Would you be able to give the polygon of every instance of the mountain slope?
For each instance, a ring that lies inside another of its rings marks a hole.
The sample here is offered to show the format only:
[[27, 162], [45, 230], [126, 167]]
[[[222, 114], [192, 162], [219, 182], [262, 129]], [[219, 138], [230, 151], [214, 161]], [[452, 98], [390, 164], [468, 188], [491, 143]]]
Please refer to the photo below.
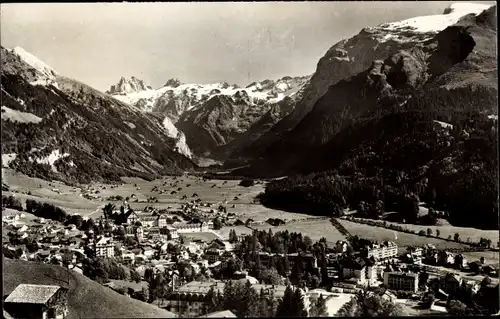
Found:
[[[195, 167], [194, 162], [175, 151], [175, 140], [169, 137], [161, 118], [145, 114], [86, 85], [60, 75], [33, 67], [33, 59], [27, 59], [26, 54], [18, 55], [19, 50], [7, 50], [1, 47], [2, 65], [2, 114], [11, 114], [7, 117], [2, 116], [2, 154], [9, 154], [16, 158], [9, 165], [27, 175], [50, 179], [59, 179], [70, 182], [88, 182], [92, 180], [119, 180], [119, 176], [137, 176], [149, 178], [165, 173], [174, 173]], [[32, 114], [28, 118], [21, 114]]]
[[69, 318], [174, 318], [175, 314], [144, 302], [127, 297], [97, 283], [71, 270], [66, 269], [60, 266], [45, 264], [43, 263], [14, 260], [4, 258], [3, 265], [3, 297], [9, 294], [21, 283], [27, 284], [58, 285], [64, 287], [69, 288], [68, 298], [69, 314]]
[[442, 15], [419, 17], [392, 23], [385, 23], [373, 28], [366, 28], [352, 38], [343, 40], [334, 45], [320, 60], [308, 86], [304, 90], [303, 98], [299, 100], [293, 112], [278, 123], [248, 148], [234, 154], [234, 157], [255, 158], [283, 155], [287, 158], [289, 153], [283, 153], [284, 149], [279, 146], [283, 137], [288, 132], [296, 127], [299, 123], [312, 109], [318, 100], [326, 93], [328, 88], [343, 79], [352, 76], [369, 68], [375, 60], [383, 60], [401, 50], [407, 50], [430, 39], [440, 31], [455, 23], [463, 16], [469, 14], [478, 14], [487, 9], [488, 5], [470, 4], [459, 4], [452, 4]]
[[[190, 148], [197, 156], [207, 156], [224, 159], [228, 153], [252, 141], [262, 134], [276, 122], [276, 116], [280, 119], [293, 109], [295, 100], [301, 97], [302, 89], [310, 78], [306, 77], [285, 77], [276, 81], [268, 80], [252, 83], [245, 88], [241, 88], [224, 82], [212, 84], [184, 84], [176, 79], [168, 80], [164, 86], [156, 90], [144, 88], [143, 82], [134, 78], [127, 80], [122, 79], [107, 92], [117, 99], [134, 106], [145, 112], [159, 114], [169, 119], [179, 130], [180, 136], [185, 136], [186, 143], [183, 148]], [[247, 141], [245, 132], [260, 119], [259, 127], [263, 130], [254, 129], [251, 136]], [[284, 112], [276, 111], [283, 108]]]
[[422, 44], [396, 54], [382, 61], [375, 61], [369, 69], [333, 85], [312, 110], [290, 134], [293, 138], [287, 140], [281, 147], [288, 150], [289, 158], [275, 161], [262, 161], [261, 165], [235, 171], [235, 175], [250, 174], [278, 176], [293, 173], [312, 173], [306, 176], [294, 176], [269, 185], [263, 200], [274, 206], [287, 203], [288, 207], [298, 207], [322, 214], [336, 212], [341, 208], [368, 207], [367, 215], [379, 218], [383, 210], [400, 212], [402, 221], [416, 222], [416, 217], [412, 215], [414, 204], [422, 200], [434, 208], [450, 212], [449, 221], [456, 225], [498, 230], [498, 185], [496, 179], [498, 172], [497, 144], [498, 108], [498, 84], [496, 66], [496, 6], [476, 16], [470, 14]]

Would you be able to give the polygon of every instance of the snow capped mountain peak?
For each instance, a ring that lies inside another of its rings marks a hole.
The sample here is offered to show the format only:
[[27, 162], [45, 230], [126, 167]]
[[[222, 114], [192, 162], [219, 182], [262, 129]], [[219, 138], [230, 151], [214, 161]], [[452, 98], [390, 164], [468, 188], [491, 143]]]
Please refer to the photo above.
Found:
[[23, 61], [47, 77], [52, 78], [56, 76], [57, 72], [52, 68], [32, 54], [28, 52], [24, 49], [18, 46], [10, 51], [20, 57]]
[[427, 40], [437, 33], [458, 22], [464, 16], [470, 14], [477, 15], [492, 6], [483, 4], [471, 3], [454, 3], [444, 10], [443, 14], [416, 17], [400, 21], [388, 23], [384, 23], [374, 28], [365, 28], [367, 32], [378, 34], [381, 36], [381, 41], [385, 41], [392, 40], [400, 42], [415, 40], [415, 38], [420, 38], [421, 41]]
[[153, 89], [149, 86], [146, 86], [143, 81], [139, 79], [134, 76], [133, 76], [129, 79], [122, 77], [116, 85], [112, 85], [109, 91], [106, 92], [109, 94], [125, 94], [144, 91], [150, 90]]

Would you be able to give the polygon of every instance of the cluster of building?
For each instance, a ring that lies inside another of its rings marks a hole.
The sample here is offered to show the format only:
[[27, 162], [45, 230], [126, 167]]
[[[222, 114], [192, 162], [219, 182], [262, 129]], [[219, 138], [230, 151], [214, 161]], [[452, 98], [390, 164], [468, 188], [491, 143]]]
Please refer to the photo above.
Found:
[[[224, 262], [232, 257], [232, 245], [221, 239], [213, 230], [213, 223], [209, 221], [198, 223], [189, 223], [174, 214], [159, 214], [158, 210], [150, 209], [146, 211], [137, 212], [130, 209], [126, 211], [115, 211], [109, 216], [104, 217], [96, 222], [107, 225], [107, 230], [99, 236], [91, 230], [86, 232], [78, 230], [75, 225], [65, 226], [56, 221], [39, 218], [34, 219], [28, 218], [23, 213], [3, 217], [3, 225], [6, 232], [3, 237], [3, 252], [5, 256], [24, 260], [63, 264], [63, 259], [66, 255], [71, 254], [71, 260], [64, 260], [69, 263], [69, 268], [82, 274], [82, 266], [80, 259], [86, 256], [85, 249], [89, 248], [93, 250], [96, 257], [111, 258], [121, 256], [120, 262], [141, 269], [151, 266], [161, 270], [176, 264], [170, 259], [185, 260], [189, 262], [193, 258], [198, 261], [192, 263], [193, 269], [198, 270], [205, 266], [220, 267]], [[186, 234], [188, 238], [192, 233], [204, 233], [209, 235], [206, 240], [194, 239], [184, 244], [180, 244], [180, 234]], [[168, 252], [169, 245], [179, 246], [178, 252], [175, 256]], [[35, 247], [27, 247], [26, 240], [37, 243]], [[117, 236], [116, 229], [123, 229], [124, 236]], [[134, 239], [131, 243], [127, 238]]]
[[[77, 271], [81, 270], [81, 264], [77, 265], [76, 261], [78, 255], [84, 255], [83, 247], [88, 238], [84, 232], [78, 230], [75, 225], [70, 225], [64, 226], [58, 222], [42, 218], [28, 219], [23, 212], [15, 215], [3, 216], [2, 220], [4, 232], [2, 239], [3, 256], [13, 256], [19, 259], [29, 261], [40, 261], [48, 263], [54, 260], [62, 262], [64, 254], [70, 251], [72, 254], [71, 262]], [[35, 243], [37, 245], [27, 246], [25, 241]]]
[[[458, 262], [461, 268], [465, 267], [467, 263], [461, 254], [451, 254], [446, 251], [437, 251], [433, 245], [425, 245], [421, 247], [409, 248], [406, 254], [399, 256], [397, 244], [390, 242], [385, 242], [379, 245], [375, 244], [367, 246], [350, 256], [346, 255], [347, 243], [339, 241], [335, 246], [335, 252], [327, 254], [328, 262], [327, 269], [329, 278], [333, 279], [333, 291], [342, 292], [354, 292], [366, 286], [378, 286], [383, 285], [392, 291], [417, 294], [428, 290], [441, 291], [444, 296], [455, 293], [458, 288], [464, 285], [473, 293], [479, 291], [480, 286], [477, 280], [468, 279], [453, 273], [444, 273], [439, 267], [435, 267], [422, 265], [422, 259], [425, 263], [427, 257], [436, 254], [436, 265], [451, 265]], [[423, 271], [428, 273], [425, 283], [420, 281], [420, 276]], [[491, 284], [498, 286], [498, 282]], [[488, 269], [488, 265], [483, 267]]]
[[[176, 289], [173, 293], [168, 296], [166, 309], [175, 313], [181, 313], [187, 317], [194, 317], [201, 316], [204, 312], [206, 306], [211, 301], [207, 297], [208, 292], [213, 289], [213, 291], [223, 293], [224, 288], [228, 281], [214, 280], [207, 282], [192, 281]], [[309, 311], [311, 306], [320, 295], [326, 299], [327, 309], [330, 316], [334, 315], [339, 308], [351, 299], [351, 295], [334, 293], [321, 289], [316, 289], [300, 288], [306, 310]], [[250, 281], [252, 287], [257, 291], [264, 291], [265, 296], [273, 296], [278, 300], [282, 299], [285, 293], [286, 285], [268, 285]], [[245, 281], [248, 279], [234, 279], [233, 277], [232, 282]]]
[[[111, 258], [120, 256], [120, 262], [134, 269], [143, 277], [147, 269], [151, 268], [156, 272], [168, 273], [174, 291], [167, 298], [167, 310], [195, 317], [202, 314], [208, 301], [206, 297], [211, 288], [222, 293], [225, 283], [221, 281], [199, 282], [184, 282], [175, 266], [181, 261], [190, 266], [195, 274], [216, 272], [234, 257], [234, 246], [213, 231], [213, 223], [204, 215], [213, 214], [213, 210], [200, 213], [198, 200], [182, 206], [182, 212], [159, 211], [151, 208], [140, 211], [130, 209], [114, 211], [100, 221], [108, 226], [106, 231], [97, 237], [90, 229], [87, 233], [77, 230], [75, 225], [64, 226], [57, 222], [40, 218], [26, 222], [23, 214], [3, 217], [3, 224], [11, 238], [3, 237], [4, 254], [12, 254], [21, 259], [54, 263], [54, 259], [62, 264], [64, 256], [70, 251], [69, 268], [81, 273], [80, 257], [85, 257], [85, 250], [92, 249], [97, 257]], [[329, 302], [341, 305], [350, 300], [342, 298], [366, 286], [385, 286], [392, 291], [403, 291], [415, 294], [430, 289], [441, 292], [445, 295], [451, 294], [464, 285], [475, 294], [480, 288], [478, 283], [454, 274], [441, 275], [430, 272], [426, 286], [419, 282], [421, 268], [407, 265], [420, 265], [454, 266], [460, 269], [470, 266], [464, 256], [436, 249], [433, 245], [410, 248], [400, 257], [397, 244], [390, 241], [369, 244], [358, 252], [348, 252], [348, 242], [338, 241], [328, 252], [326, 269], [333, 286], [331, 292], [320, 291]], [[269, 267], [273, 258], [286, 258], [292, 268], [297, 261], [303, 262], [314, 269], [318, 269], [318, 261], [315, 255], [306, 253], [276, 254], [261, 251], [255, 254], [264, 267]], [[232, 280], [249, 280], [255, 289], [271, 293], [278, 298], [282, 297], [286, 287], [278, 285], [264, 285], [244, 272], [236, 272]], [[45, 303], [36, 307], [46, 318], [55, 311], [60, 315], [65, 315], [63, 307], [50, 305], [50, 293], [64, 294], [64, 289], [47, 288]], [[318, 291], [305, 288], [303, 293], [307, 306], [319, 295]], [[19, 293], [30, 289], [22, 286], [9, 300], [12, 308]], [[192, 237], [198, 234], [207, 234], [206, 239], [195, 239], [185, 242], [180, 237]], [[38, 243], [36, 250], [21, 243], [27, 238]], [[17, 240], [17, 244], [12, 244], [12, 238]]]

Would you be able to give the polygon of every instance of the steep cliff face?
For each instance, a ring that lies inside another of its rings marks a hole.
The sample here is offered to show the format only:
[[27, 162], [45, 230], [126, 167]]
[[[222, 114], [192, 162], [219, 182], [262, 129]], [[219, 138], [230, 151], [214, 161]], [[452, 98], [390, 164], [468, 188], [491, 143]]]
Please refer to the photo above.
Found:
[[308, 86], [304, 88], [304, 93], [302, 99], [298, 100], [294, 111], [280, 121], [246, 149], [234, 155], [236, 157], [243, 156], [249, 158], [257, 158], [278, 155], [284, 151], [274, 143], [279, 143], [287, 132], [295, 128], [304, 117], [308, 114], [319, 99], [327, 92], [328, 88], [343, 79], [359, 73], [370, 67], [374, 60], [383, 60], [401, 50], [407, 50], [430, 39], [445, 28], [456, 23], [464, 16], [470, 14], [476, 16], [489, 6], [473, 4], [453, 4], [441, 15], [418, 17], [391, 23], [385, 23], [373, 28], [365, 28], [358, 34], [351, 38], [340, 41], [331, 48], [327, 52], [320, 60]]
[[2, 68], [1, 78], [2, 108], [2, 158], [9, 158], [9, 166], [31, 176], [47, 179], [56, 179], [72, 182], [81, 182], [119, 180], [119, 176], [138, 176], [150, 179], [163, 173], [179, 173], [183, 170], [194, 168], [194, 162], [175, 151], [175, 140], [171, 139], [159, 118], [142, 112], [84, 84], [60, 75], [37, 59], [20, 49], [10, 50], [1, 48]]
[[[433, 103], [440, 103], [440, 116], [449, 116], [456, 112], [467, 112], [476, 111], [494, 113], [495, 105], [491, 103], [491, 98], [495, 96], [497, 91], [497, 77], [494, 65], [496, 58], [496, 46], [494, 40], [496, 36], [496, 12], [494, 7], [477, 16], [468, 15], [459, 20], [456, 25], [447, 28], [430, 39], [414, 45], [410, 49], [400, 51], [383, 60], [375, 60], [367, 70], [332, 85], [314, 107], [293, 130], [288, 133], [278, 142], [273, 144], [273, 153], [259, 163], [254, 163], [254, 170], [262, 173], [271, 171], [271, 167], [278, 167], [279, 175], [291, 170], [296, 171], [303, 167], [314, 170], [316, 165], [310, 159], [310, 154], [319, 150], [323, 151], [330, 141], [345, 128], [354, 127], [364, 118], [378, 116], [402, 110], [409, 105], [415, 105], [412, 100], [414, 97], [433, 96]], [[455, 91], [457, 96], [472, 95], [473, 99], [458, 99], [449, 104], [449, 95], [453, 96]], [[474, 92], [480, 90], [481, 94], [463, 93], [470, 91]], [[321, 169], [327, 169], [326, 162], [322, 162]]]

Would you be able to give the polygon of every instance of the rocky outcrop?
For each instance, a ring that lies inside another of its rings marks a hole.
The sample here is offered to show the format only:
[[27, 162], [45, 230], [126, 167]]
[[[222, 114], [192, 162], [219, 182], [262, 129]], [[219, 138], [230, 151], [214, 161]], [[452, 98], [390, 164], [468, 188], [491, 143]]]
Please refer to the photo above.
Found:
[[124, 94], [143, 91], [150, 89], [152, 88], [147, 86], [146, 86], [143, 81], [138, 79], [133, 76], [129, 79], [125, 79], [127, 78], [122, 77], [116, 85], [111, 86], [111, 88], [105, 93], [112, 94]]

